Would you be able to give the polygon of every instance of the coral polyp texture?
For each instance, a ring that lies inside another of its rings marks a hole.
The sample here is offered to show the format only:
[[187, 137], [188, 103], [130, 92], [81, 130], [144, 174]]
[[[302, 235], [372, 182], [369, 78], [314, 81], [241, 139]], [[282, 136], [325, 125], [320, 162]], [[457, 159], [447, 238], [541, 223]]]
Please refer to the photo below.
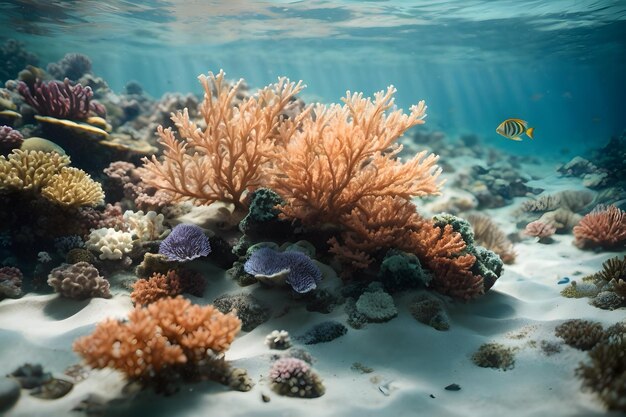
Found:
[[623, 248], [626, 244], [626, 212], [615, 206], [598, 206], [593, 211], [582, 218], [578, 224], [573, 230], [575, 238], [574, 244], [580, 248], [599, 247], [606, 249], [618, 249]]
[[199, 226], [188, 224], [180, 224], [173, 228], [171, 232], [161, 243], [159, 247], [159, 253], [166, 256], [169, 261], [185, 262], [208, 255], [211, 251], [209, 239], [205, 235], [203, 231]]
[[9, 153], [14, 149], [18, 149], [22, 144], [24, 140], [23, 135], [19, 131], [14, 129], [9, 126], [2, 125], [4, 126], [0, 126], [0, 155], [5, 155]]
[[87, 248], [99, 253], [98, 257], [102, 260], [119, 260], [132, 251], [133, 247], [132, 234], [129, 232], [118, 231], [113, 228], [101, 228], [99, 229], [93, 229], [90, 234], [86, 243]]
[[263, 247], [253, 252], [245, 263], [244, 268], [247, 273], [255, 276], [259, 281], [274, 285], [285, 283], [289, 285], [295, 292], [302, 293], [306, 293], [315, 289], [322, 278], [321, 271], [309, 257], [303, 253], [294, 251], [279, 252], [268, 247]]
[[112, 297], [109, 290], [110, 285], [108, 281], [99, 275], [99, 271], [92, 265], [86, 262], [79, 262], [75, 264], [66, 264], [53, 269], [49, 274], [48, 283], [55, 291], [64, 297], [78, 300], [95, 297], [106, 298]]
[[322, 396], [325, 392], [325, 388], [320, 378], [311, 368], [309, 364], [300, 359], [288, 357], [277, 359], [272, 366], [268, 376], [273, 390], [279, 394], [292, 397], [309, 398], [316, 398]]
[[131, 299], [135, 305], [144, 306], [166, 297], [174, 297], [182, 293], [182, 286], [178, 274], [174, 271], [168, 271], [167, 274], [154, 273], [149, 279], [138, 279], [133, 285], [133, 290], [131, 294]]
[[31, 87], [24, 82], [20, 81], [18, 87], [19, 92], [27, 103], [36, 110], [39, 115], [44, 116], [48, 116], [60, 119], [82, 120], [88, 118], [91, 111], [95, 109], [95, 105], [91, 100], [94, 93], [90, 87], [85, 87], [80, 84], [72, 85], [69, 79], [65, 78], [63, 82], [53, 80], [45, 82], [38, 80]]
[[56, 204], [67, 207], [95, 206], [102, 203], [104, 199], [104, 193], [100, 184], [83, 171], [69, 166], [70, 161], [69, 157], [53, 152], [13, 150], [9, 156], [0, 156], [0, 190], [5, 189], [9, 191], [28, 192], [34, 195], [40, 195]]
[[192, 367], [214, 359], [228, 349], [241, 327], [241, 321], [233, 314], [223, 314], [210, 305], [204, 306], [192, 305], [190, 301], [178, 297], [161, 299], [145, 307], [136, 307], [129, 315], [128, 320], [124, 321], [109, 319], [99, 324], [92, 334], [77, 339], [73, 345], [73, 349], [84, 358], [87, 364], [94, 368], [101, 369], [107, 367], [119, 370], [129, 379], [149, 380], [170, 369], [186, 365]]

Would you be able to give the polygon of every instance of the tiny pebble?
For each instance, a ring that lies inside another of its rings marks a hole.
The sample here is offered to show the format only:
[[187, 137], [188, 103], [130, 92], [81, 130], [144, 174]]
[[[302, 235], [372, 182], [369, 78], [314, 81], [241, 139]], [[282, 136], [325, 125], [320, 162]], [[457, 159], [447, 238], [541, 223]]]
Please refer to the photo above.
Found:
[[264, 403], [266, 403], [270, 402], [270, 398], [269, 396], [265, 394], [261, 394], [261, 398]]
[[378, 387], [381, 393], [382, 393], [386, 396], [389, 396], [390, 394], [390, 392], [387, 384], [385, 385], [381, 385]]
[[430, 394], [431, 399], [432, 398], [437, 398], [432, 394]]
[[445, 390], [452, 391], [457, 391], [461, 390], [461, 388], [458, 384], [454, 383], [445, 387]]
[[569, 277], [565, 277], [561, 279], [558, 282], [559, 285], [566, 284], [570, 282], [570, 278]]

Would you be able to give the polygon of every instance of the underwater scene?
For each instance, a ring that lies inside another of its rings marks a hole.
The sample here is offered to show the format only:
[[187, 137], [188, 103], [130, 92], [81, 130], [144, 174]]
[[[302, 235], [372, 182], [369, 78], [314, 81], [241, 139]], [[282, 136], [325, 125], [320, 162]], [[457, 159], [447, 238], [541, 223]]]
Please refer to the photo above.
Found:
[[311, 0], [218, 1], [214, 0], [72, 1], [17, 0], [0, 2], [0, 415], [9, 417], [334, 416], [359, 417], [396, 416], [617, 416], [626, 414], [626, 1], [619, 0]]

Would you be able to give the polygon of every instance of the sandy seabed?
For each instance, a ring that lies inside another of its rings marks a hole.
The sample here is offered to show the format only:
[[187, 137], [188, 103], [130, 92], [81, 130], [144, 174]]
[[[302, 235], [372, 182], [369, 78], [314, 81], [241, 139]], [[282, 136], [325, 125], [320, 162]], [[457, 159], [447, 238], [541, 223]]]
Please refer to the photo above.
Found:
[[[329, 320], [347, 323], [343, 306], [328, 314], [307, 312], [302, 303], [285, 297], [285, 292], [251, 286], [241, 289], [223, 271], [206, 264], [204, 272], [209, 282], [203, 299], [191, 297], [192, 301], [205, 304], [225, 293], [252, 292], [262, 303], [272, 306], [273, 317], [249, 333], [241, 332], [225, 356], [235, 366], [245, 368], [256, 385], [250, 392], [237, 392], [216, 383], [188, 384], [175, 396], [163, 397], [146, 390], [129, 399], [117, 399], [104, 415], [115, 416], [265, 416], [412, 416], [598, 416], [608, 414], [593, 394], [580, 392], [581, 381], [573, 373], [579, 362], [586, 359], [586, 353], [563, 344], [560, 354], [546, 355], [541, 348], [541, 341], [560, 342], [553, 329], [565, 320], [576, 318], [600, 321], [605, 327], [625, 318], [625, 310], [605, 311], [589, 305], [587, 299], [566, 299], [559, 294], [563, 287], [557, 283], [563, 276], [573, 279], [598, 271], [605, 260], [624, 253], [583, 251], [572, 245], [572, 235], [556, 235], [554, 244], [544, 245], [528, 239], [516, 244], [517, 259], [483, 298], [467, 303], [448, 303], [451, 330], [439, 331], [413, 320], [408, 308], [412, 294], [399, 294], [395, 299], [399, 315], [387, 323], [371, 324], [360, 330], [350, 328], [347, 334], [329, 343], [303, 346], [315, 357], [314, 368], [324, 381], [326, 392], [321, 398], [305, 399], [282, 397], [272, 392], [266, 379], [273, 352], [264, 343], [265, 336], [275, 329], [284, 329], [296, 337], [315, 324]], [[20, 299], [0, 302], [0, 372], [6, 375], [25, 362], [41, 363], [46, 370], [60, 376], [67, 367], [81, 360], [71, 349], [73, 339], [92, 331], [96, 323], [108, 317], [125, 317], [132, 306], [128, 292], [118, 291], [111, 300], [93, 299], [82, 302], [60, 299], [55, 295], [26, 295]], [[62, 416], [82, 415], [72, 409], [92, 393], [102, 400], [121, 398], [124, 382], [120, 374], [109, 369], [90, 372], [88, 379], [76, 384], [69, 394], [57, 401], [33, 398], [24, 390], [17, 404], [4, 415], [8, 417]], [[516, 349], [515, 367], [507, 371], [477, 367], [470, 358], [482, 343], [497, 342]], [[578, 180], [550, 176], [533, 184], [552, 192], [580, 185]], [[510, 213], [514, 205], [486, 211], [507, 233], [515, 230]], [[374, 370], [370, 373], [361, 373], [351, 368], [355, 361]], [[333, 275], [325, 277], [323, 286], [337, 286], [340, 280]], [[461, 387], [461, 391], [448, 391], [443, 388], [454, 383]], [[262, 402], [262, 393], [270, 398], [270, 402]]]

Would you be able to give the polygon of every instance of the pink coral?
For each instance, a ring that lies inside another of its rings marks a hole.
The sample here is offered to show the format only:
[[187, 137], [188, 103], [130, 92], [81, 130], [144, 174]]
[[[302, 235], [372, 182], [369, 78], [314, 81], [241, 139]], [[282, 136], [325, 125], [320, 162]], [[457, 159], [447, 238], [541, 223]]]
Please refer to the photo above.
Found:
[[22, 135], [19, 131], [12, 128], [8, 126], [0, 126], [0, 154], [6, 154], [10, 153], [14, 149], [19, 149], [24, 139]]
[[539, 238], [539, 241], [543, 243], [548, 242], [552, 235], [554, 235], [556, 231], [556, 227], [554, 225], [537, 220], [529, 223], [526, 225], [524, 232], [526, 235]]
[[626, 212], [614, 206], [607, 207], [599, 205], [590, 213], [584, 216], [573, 230], [575, 238], [574, 244], [580, 248], [599, 247], [606, 249], [616, 249], [622, 247], [626, 244]]
[[0, 270], [0, 300], [4, 298], [18, 298], [22, 296], [22, 292], [21, 288], [22, 280], [23, 276], [21, 271], [17, 268], [13, 267], [2, 267]]

